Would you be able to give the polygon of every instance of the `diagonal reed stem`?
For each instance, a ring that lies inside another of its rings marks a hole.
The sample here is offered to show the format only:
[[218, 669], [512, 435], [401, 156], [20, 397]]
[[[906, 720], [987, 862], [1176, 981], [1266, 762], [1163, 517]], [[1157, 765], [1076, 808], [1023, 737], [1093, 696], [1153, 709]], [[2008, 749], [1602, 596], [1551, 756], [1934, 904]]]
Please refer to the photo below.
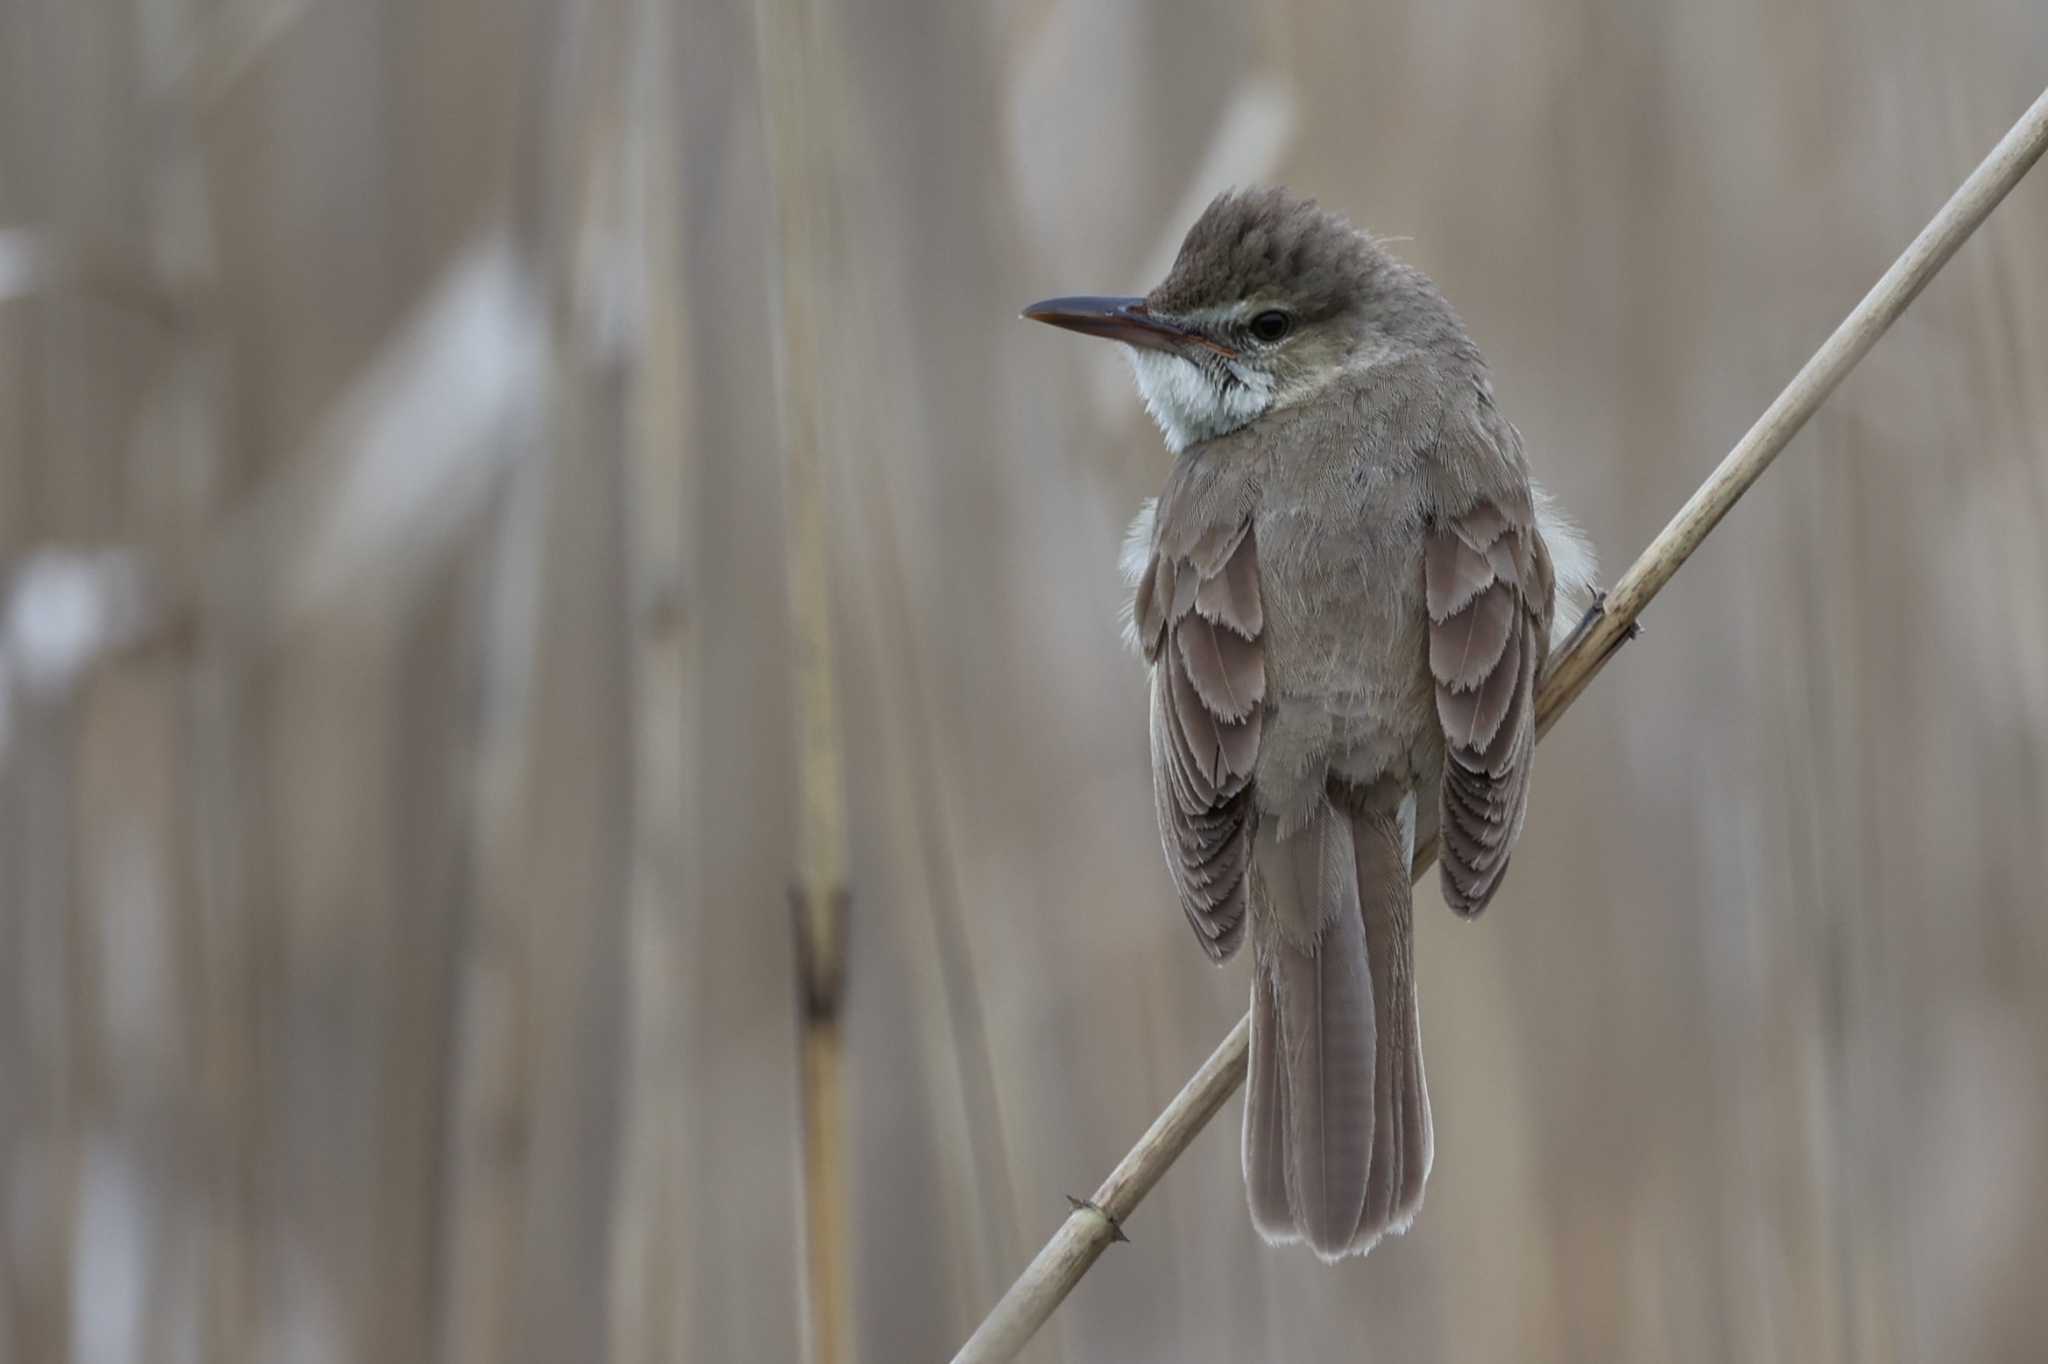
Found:
[[[1634, 631], [1638, 616], [1851, 370], [2048, 148], [2048, 91], [2044, 91], [1790, 382], [1576, 631], [1546, 672], [1538, 699], [1539, 732], [1547, 730]], [[1246, 1075], [1249, 1017], [1242, 1018], [1087, 1202], [1079, 1204], [954, 1357], [954, 1364], [992, 1364], [1013, 1359], [1093, 1264], [1140, 1202], [1230, 1097]], [[1414, 871], [1418, 878], [1434, 859], [1434, 846], [1418, 848]]]

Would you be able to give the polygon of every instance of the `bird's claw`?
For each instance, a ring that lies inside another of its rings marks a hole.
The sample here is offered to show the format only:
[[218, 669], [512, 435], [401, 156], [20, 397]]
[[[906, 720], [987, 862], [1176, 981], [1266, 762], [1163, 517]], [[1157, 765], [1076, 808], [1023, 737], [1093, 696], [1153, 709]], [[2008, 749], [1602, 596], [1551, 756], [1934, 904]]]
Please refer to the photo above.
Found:
[[[1580, 620], [1559, 647], [1551, 652], [1554, 657], [1562, 657], [1573, 652], [1606, 614], [1607, 592], [1603, 589], [1595, 589], [1591, 602]], [[1624, 627], [1613, 647], [1637, 639], [1641, 634], [1643, 628], [1639, 619], [1633, 619]]]

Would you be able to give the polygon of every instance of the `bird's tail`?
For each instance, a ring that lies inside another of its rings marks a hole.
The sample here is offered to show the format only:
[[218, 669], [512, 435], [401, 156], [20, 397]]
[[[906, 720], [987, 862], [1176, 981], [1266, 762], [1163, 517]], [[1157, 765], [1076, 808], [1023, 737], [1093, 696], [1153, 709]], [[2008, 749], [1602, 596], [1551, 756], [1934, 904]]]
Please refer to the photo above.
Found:
[[1403, 820], [1398, 802], [1333, 793], [1307, 826], [1283, 839], [1262, 827], [1255, 850], [1255, 920], [1250, 1059], [1242, 1152], [1248, 1198], [1255, 1227], [1271, 1243], [1304, 1240], [1326, 1261], [1367, 1251], [1384, 1233], [1404, 1231], [1419, 1208], [1434, 1149], [1421, 1052], [1413, 969], [1410, 861], [1413, 819]]

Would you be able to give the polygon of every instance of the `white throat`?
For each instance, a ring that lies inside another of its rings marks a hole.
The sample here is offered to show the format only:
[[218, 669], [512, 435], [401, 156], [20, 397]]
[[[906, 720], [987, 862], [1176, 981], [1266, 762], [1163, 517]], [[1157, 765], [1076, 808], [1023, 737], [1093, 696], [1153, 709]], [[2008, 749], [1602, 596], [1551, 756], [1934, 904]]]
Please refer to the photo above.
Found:
[[1236, 382], [1222, 382], [1194, 363], [1168, 352], [1125, 345], [1123, 349], [1130, 362], [1140, 392], [1169, 449], [1177, 454], [1188, 446], [1226, 434], [1257, 418], [1271, 406], [1273, 398], [1271, 377], [1253, 369], [1231, 366]]

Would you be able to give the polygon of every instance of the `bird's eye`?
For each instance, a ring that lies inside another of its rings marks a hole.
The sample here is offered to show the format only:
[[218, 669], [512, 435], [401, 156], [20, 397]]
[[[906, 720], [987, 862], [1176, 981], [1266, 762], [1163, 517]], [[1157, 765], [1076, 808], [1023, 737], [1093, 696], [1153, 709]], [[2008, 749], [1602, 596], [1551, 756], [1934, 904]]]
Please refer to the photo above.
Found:
[[1291, 318], [1285, 311], [1269, 310], [1256, 315], [1250, 322], [1249, 329], [1253, 337], [1262, 342], [1270, 344], [1281, 340], [1291, 328]]

